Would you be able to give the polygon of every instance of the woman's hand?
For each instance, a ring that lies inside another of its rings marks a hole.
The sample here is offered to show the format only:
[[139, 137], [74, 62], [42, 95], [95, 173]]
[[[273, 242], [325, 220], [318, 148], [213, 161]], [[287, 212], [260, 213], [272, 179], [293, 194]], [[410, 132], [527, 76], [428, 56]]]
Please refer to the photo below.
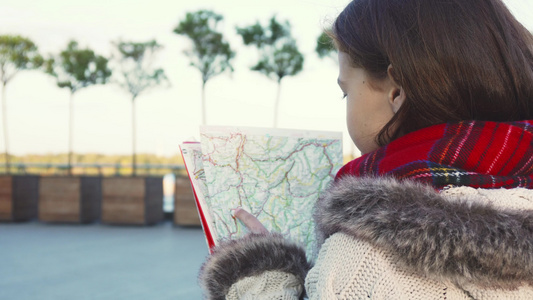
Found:
[[239, 208], [235, 209], [233, 212], [234, 217], [241, 221], [247, 228], [250, 232], [257, 234], [263, 233], [262, 234], [268, 233], [268, 231], [260, 221], [254, 216], [245, 210], [239, 207]]

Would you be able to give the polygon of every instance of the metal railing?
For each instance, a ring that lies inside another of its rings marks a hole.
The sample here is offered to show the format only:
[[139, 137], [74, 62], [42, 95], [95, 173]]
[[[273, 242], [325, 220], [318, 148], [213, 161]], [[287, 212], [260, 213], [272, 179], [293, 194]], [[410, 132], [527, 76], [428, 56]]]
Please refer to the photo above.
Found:
[[[110, 163], [76, 163], [71, 166], [74, 175], [83, 175], [87, 174], [105, 176], [131, 176], [132, 164]], [[68, 164], [64, 163], [10, 163], [10, 174], [45, 174], [49, 175], [68, 174]], [[136, 164], [137, 175], [158, 175], [166, 173], [170, 173], [179, 174], [185, 171], [184, 165], [178, 164]], [[4, 174], [6, 170], [0, 166], [0, 172]]]

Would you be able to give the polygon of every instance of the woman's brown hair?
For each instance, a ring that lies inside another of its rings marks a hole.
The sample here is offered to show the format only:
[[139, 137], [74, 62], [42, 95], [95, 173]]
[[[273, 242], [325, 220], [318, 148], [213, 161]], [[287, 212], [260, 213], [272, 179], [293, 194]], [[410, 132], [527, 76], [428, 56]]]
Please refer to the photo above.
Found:
[[500, 0], [353, 0], [340, 14], [333, 25], [331, 35], [339, 51], [347, 53], [356, 67], [361, 67], [375, 80], [386, 78], [388, 65], [392, 65], [392, 77], [404, 90], [407, 98], [399, 110], [377, 136], [377, 142], [381, 146], [402, 135], [435, 124], [464, 120], [511, 121], [533, 119], [533, 35], [519, 23]]

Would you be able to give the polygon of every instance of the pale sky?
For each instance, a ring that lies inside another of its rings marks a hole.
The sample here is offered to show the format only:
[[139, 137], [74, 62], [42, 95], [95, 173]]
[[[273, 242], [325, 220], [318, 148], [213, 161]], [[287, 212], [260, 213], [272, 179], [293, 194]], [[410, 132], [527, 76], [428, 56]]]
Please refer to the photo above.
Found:
[[[176, 35], [172, 31], [186, 13], [200, 9], [210, 9], [224, 16], [223, 30], [232, 47], [237, 53], [233, 63], [236, 72], [223, 74], [209, 81], [206, 89], [208, 125], [221, 125], [263, 127], [272, 127], [276, 84], [261, 74], [249, 70], [257, 58], [255, 49], [244, 47], [234, 27], [248, 25], [258, 20], [264, 24], [275, 13], [279, 19], [289, 20], [301, 51], [305, 56], [304, 70], [298, 76], [285, 78], [282, 83], [279, 127], [286, 128], [337, 131], [343, 132], [345, 154], [353, 149], [345, 126], [345, 102], [337, 85], [337, 65], [333, 59], [319, 60], [314, 52], [315, 41], [324, 26], [338, 14], [349, 1], [343, 0], [176, 0], [84, 0], [0, 0], [0, 34], [18, 34], [29, 38], [37, 44], [42, 55], [55, 54], [64, 49], [71, 38], [77, 40], [81, 47], [89, 47], [99, 54], [107, 56], [111, 53], [111, 41], [122, 40], [139, 42], [155, 39], [165, 47], [158, 55], [157, 65], [164, 69], [171, 83], [171, 88], [157, 88], [142, 95], [136, 100], [137, 114], [137, 152], [170, 156], [179, 153], [178, 144], [192, 137], [198, 138], [198, 127], [201, 121], [201, 84], [200, 73], [189, 65], [187, 57], [181, 52], [191, 45], [185, 37]], [[69, 91], [56, 86], [54, 79], [38, 71], [26, 71], [18, 74], [8, 85], [6, 90], [10, 152], [17, 155], [28, 154], [64, 153], [68, 151], [68, 107]], [[128, 94], [115, 85], [89, 87], [79, 91], [74, 98], [74, 151], [80, 153], [131, 154], [131, 102]], [[526, 27], [533, 31], [533, 0], [510, 0], [505, 2]], [[0, 151], [4, 151], [3, 129], [0, 122]]]

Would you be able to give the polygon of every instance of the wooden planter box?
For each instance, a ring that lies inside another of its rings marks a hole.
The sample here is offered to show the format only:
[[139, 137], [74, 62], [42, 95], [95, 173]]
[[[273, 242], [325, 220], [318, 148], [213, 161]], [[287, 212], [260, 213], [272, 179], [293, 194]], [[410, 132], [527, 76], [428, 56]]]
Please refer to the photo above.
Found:
[[175, 193], [174, 204], [174, 224], [178, 225], [193, 226], [200, 226], [201, 224], [196, 206], [195, 199], [189, 178], [185, 176], [177, 176], [176, 179]]
[[97, 220], [100, 215], [100, 206], [102, 194], [101, 185], [101, 177], [94, 177], [85, 176], [81, 177], [41, 177], [39, 185], [39, 220], [46, 222], [73, 223], [89, 223]]
[[33, 219], [37, 217], [38, 193], [39, 180], [38, 176], [30, 175], [16, 175], [12, 176], [0, 176], [0, 221], [25, 221]]
[[141, 225], [154, 224], [162, 221], [164, 216], [163, 209], [163, 182], [162, 177], [112, 177], [110, 178], [104, 178], [102, 188], [103, 193], [102, 204], [102, 222], [110, 224], [124, 224]]

